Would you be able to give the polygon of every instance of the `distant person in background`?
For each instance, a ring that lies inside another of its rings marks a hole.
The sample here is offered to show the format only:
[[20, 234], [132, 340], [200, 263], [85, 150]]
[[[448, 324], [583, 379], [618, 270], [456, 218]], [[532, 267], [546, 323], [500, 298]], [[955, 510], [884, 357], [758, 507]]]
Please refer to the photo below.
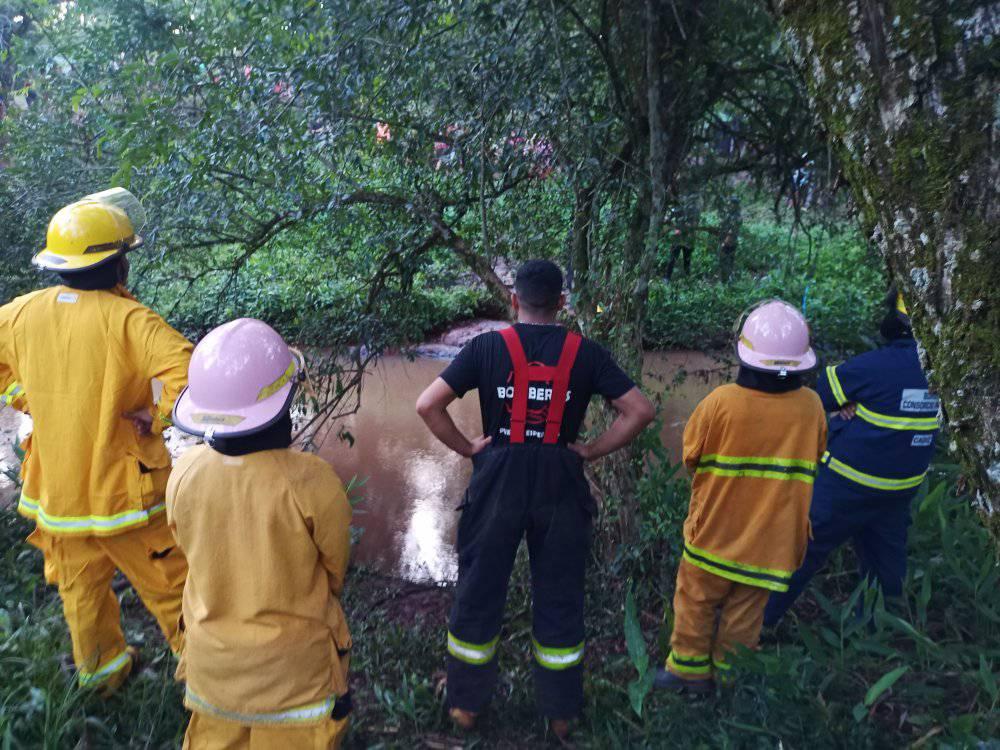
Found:
[[721, 210], [719, 261], [719, 275], [721, 281], [728, 282], [731, 278], [734, 270], [739, 238], [742, 222], [741, 204], [739, 198], [734, 194], [727, 198]]
[[[0, 309], [0, 388], [3, 401], [32, 414], [33, 432], [26, 444], [19, 512], [37, 523], [28, 541], [44, 553], [46, 581], [58, 586], [71, 639], [79, 685], [108, 694], [121, 685], [133, 669], [139, 653], [123, 636], [118, 599], [111, 584], [120, 569], [156, 619], [172, 650], [179, 654], [184, 639], [179, 626], [182, 589], [188, 567], [166, 524], [164, 497], [171, 461], [161, 435], [169, 420], [172, 405], [186, 381], [191, 345], [160, 317], [134, 299], [124, 288], [129, 266], [125, 254], [143, 245], [127, 212], [118, 205], [91, 197], [62, 208], [49, 222], [46, 247], [32, 259], [37, 267], [56, 272], [63, 283], [17, 298]], [[151, 381], [154, 377], [163, 383], [162, 396], [154, 406]], [[112, 194], [139, 203], [124, 190]]]
[[695, 233], [700, 220], [701, 208], [699, 196], [693, 192], [683, 196], [680, 201], [672, 207], [668, 221], [672, 227], [671, 238], [671, 252], [665, 276], [666, 282], [671, 280], [677, 260], [681, 258], [685, 275], [689, 277], [691, 269], [691, 260], [695, 239]]
[[[512, 302], [518, 321], [513, 327], [477, 336], [419, 397], [416, 409], [435, 436], [451, 449], [473, 461], [473, 475], [463, 503], [458, 532], [458, 582], [448, 630], [448, 701], [452, 720], [462, 729], [471, 730], [491, 700], [498, 677], [496, 658], [509, 579], [522, 538], [528, 542], [533, 592], [533, 640], [537, 705], [554, 735], [563, 741], [583, 709], [584, 587], [595, 505], [584, 472], [584, 462], [600, 458], [628, 444], [654, 419], [654, 407], [601, 346], [562, 327], [555, 321], [565, 302], [562, 271], [550, 261], [532, 260], [518, 268]], [[589, 444], [576, 443], [590, 400], [595, 394], [605, 397], [619, 415], [609, 429]], [[478, 390], [483, 424], [483, 435], [469, 439], [456, 427], [446, 407], [471, 390]]]
[[886, 345], [825, 369], [816, 387], [826, 410], [835, 413], [831, 421], [829, 449], [823, 457], [814, 490], [811, 511], [812, 538], [804, 561], [794, 576], [788, 590], [772, 596], [765, 614], [765, 625], [775, 626], [831, 555], [841, 545], [851, 540], [859, 560], [861, 575], [879, 586], [885, 598], [901, 597], [906, 571], [906, 548], [911, 516], [910, 506], [928, 470], [939, 425], [939, 399], [930, 392], [919, 358], [908, 314], [901, 298], [893, 287], [886, 296], [884, 317], [879, 328]]
[[185, 706], [193, 712], [184, 741], [184, 749], [317, 750], [341, 747], [352, 705], [347, 680], [351, 639], [340, 599], [349, 558], [351, 509], [343, 485], [329, 465], [317, 456], [291, 449], [292, 425], [289, 409], [305, 373], [303, 360], [268, 325], [253, 319], [240, 319], [214, 329], [197, 346], [191, 361], [190, 384], [177, 401], [174, 420], [180, 429], [204, 438], [208, 444], [191, 449], [179, 461], [167, 489], [168, 521], [190, 562], [183, 609], [187, 645], [176, 675], [186, 682]]
[[778, 299], [757, 306], [745, 319], [736, 346], [740, 367], [736, 382], [715, 388], [695, 409], [684, 431], [683, 461], [694, 476], [673, 605], [674, 624], [666, 667], [657, 671], [654, 687], [681, 692], [706, 693], [714, 690], [714, 676], [723, 676], [730, 667], [726, 658], [738, 646], [756, 648], [770, 591], [785, 591], [807, 546], [809, 505], [816, 466], [826, 442], [826, 417], [816, 392], [802, 386], [801, 375], [816, 365], [806, 321], [797, 309]]

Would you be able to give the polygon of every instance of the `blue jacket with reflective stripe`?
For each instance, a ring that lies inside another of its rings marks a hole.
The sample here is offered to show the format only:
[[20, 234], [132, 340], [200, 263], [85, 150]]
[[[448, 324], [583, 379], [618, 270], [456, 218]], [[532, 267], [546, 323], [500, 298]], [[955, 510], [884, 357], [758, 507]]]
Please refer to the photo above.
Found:
[[[892, 479], [904, 479], [925, 473], [933, 455], [939, 407], [939, 400], [928, 392], [928, 383], [920, 364], [915, 340], [897, 338], [881, 348], [857, 356], [835, 367], [821, 370], [817, 390], [827, 411], [838, 410], [846, 401], [857, 404], [859, 414], [849, 421], [836, 416], [830, 422], [828, 449], [830, 456], [857, 471], [877, 477]], [[872, 492], [881, 493], [886, 491], [868, 487]]]

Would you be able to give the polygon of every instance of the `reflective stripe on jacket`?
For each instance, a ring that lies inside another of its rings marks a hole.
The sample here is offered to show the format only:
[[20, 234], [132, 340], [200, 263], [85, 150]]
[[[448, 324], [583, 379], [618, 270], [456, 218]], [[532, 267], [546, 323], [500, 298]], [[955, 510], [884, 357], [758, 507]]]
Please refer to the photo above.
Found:
[[18, 411], [27, 412], [27, 407], [26, 395], [23, 385], [15, 379], [10, 367], [0, 362], [0, 409], [6, 406], [10, 406]]
[[327, 719], [337, 696], [347, 693], [347, 666], [352, 641], [340, 601], [349, 554], [351, 509], [342, 484], [330, 466], [316, 456], [288, 449], [268, 450], [231, 458], [200, 445], [180, 458], [167, 486], [167, 520], [188, 560], [189, 572], [184, 594], [185, 648], [177, 676], [187, 680], [187, 708], [246, 724], [290, 724], [313, 723]]
[[[18, 510], [52, 534], [113, 535], [146, 523], [162, 502], [171, 460], [160, 435], [175, 399], [185, 384], [192, 347], [189, 342], [153, 312], [136, 301], [123, 289], [86, 291], [54, 286], [19, 298], [0, 308], [0, 368], [10, 372], [5, 388], [16, 382], [22, 390], [17, 398], [29, 400], [34, 429], [23, 467], [23, 493]], [[151, 408], [155, 415], [152, 435], [140, 438], [122, 413]], [[154, 407], [151, 380], [163, 382], [162, 396]]]
[[820, 374], [817, 390], [827, 410], [833, 411], [848, 403], [857, 404], [856, 416], [851, 421], [834, 416], [830, 424], [829, 455], [822, 460], [829, 470], [876, 493], [911, 491], [920, 485], [933, 455], [935, 438], [939, 427], [939, 400], [929, 392], [928, 383], [920, 365], [915, 340], [898, 338], [882, 348], [859, 355], [837, 366], [826, 367]]
[[684, 526], [684, 559], [697, 567], [733, 581], [777, 591], [787, 590], [788, 580], [803, 558], [808, 539], [808, 516], [813, 480], [826, 440], [826, 418], [818, 396], [810, 389], [802, 388], [784, 393], [767, 393], [732, 384], [717, 388], [697, 406], [684, 431], [684, 462], [694, 474], [689, 514]]

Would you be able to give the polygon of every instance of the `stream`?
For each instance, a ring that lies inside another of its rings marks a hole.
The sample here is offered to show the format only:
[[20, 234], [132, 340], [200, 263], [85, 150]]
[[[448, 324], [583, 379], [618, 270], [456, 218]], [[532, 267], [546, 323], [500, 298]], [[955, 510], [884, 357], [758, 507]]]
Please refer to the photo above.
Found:
[[[346, 485], [354, 478], [356, 503], [354, 524], [364, 530], [354, 552], [354, 561], [372, 566], [384, 573], [416, 581], [450, 581], [457, 576], [457, 562], [453, 546], [459, 505], [471, 472], [471, 464], [436, 441], [415, 412], [414, 405], [419, 393], [442, 371], [459, 346], [477, 332], [496, 325], [481, 323], [457, 329], [416, 350], [416, 359], [400, 355], [385, 356], [365, 376], [360, 410], [339, 424], [354, 436], [353, 446], [337, 437], [338, 429], [330, 429], [316, 441], [318, 453], [332, 465]], [[659, 413], [662, 421], [661, 439], [671, 458], [679, 461], [684, 424], [694, 407], [712, 388], [730, 378], [731, 367], [723, 360], [697, 351], [648, 352], [644, 358], [643, 381], [650, 393], [663, 395]], [[0, 410], [0, 469], [16, 466], [12, 448], [16, 435], [30, 429], [30, 421], [8, 408]], [[450, 408], [458, 426], [470, 436], [481, 431], [477, 393], [471, 392]], [[0, 506], [13, 502], [17, 492], [8, 478], [0, 473]], [[191, 441], [168, 435], [168, 442], [176, 457]]]

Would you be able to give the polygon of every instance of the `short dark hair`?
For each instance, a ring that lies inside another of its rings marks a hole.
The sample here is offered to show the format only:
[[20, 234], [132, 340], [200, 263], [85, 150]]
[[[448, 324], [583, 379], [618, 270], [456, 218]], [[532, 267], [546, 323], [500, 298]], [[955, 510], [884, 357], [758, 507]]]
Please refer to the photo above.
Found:
[[520, 266], [516, 274], [514, 287], [517, 294], [522, 303], [530, 307], [542, 310], [555, 310], [558, 306], [563, 287], [563, 273], [555, 263], [547, 260], [535, 259], [526, 262]]

